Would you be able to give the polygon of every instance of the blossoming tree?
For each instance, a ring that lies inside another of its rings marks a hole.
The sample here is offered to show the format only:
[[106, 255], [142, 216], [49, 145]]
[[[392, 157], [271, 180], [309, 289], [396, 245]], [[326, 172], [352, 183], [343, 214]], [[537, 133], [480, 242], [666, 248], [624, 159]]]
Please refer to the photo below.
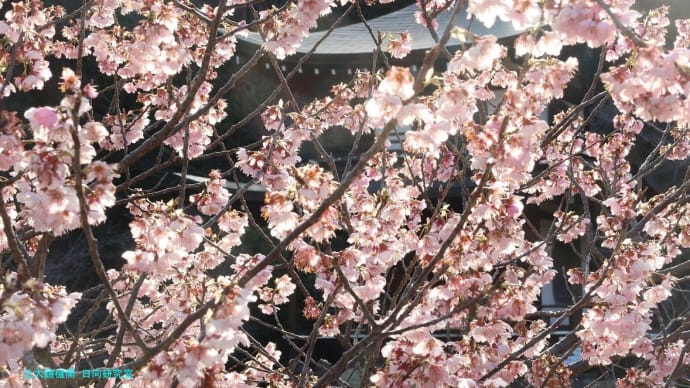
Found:
[[[107, 356], [99, 368], [133, 370], [135, 379], [81, 380], [79, 384], [138, 386], [348, 386], [348, 373], [355, 371], [363, 385], [398, 387], [535, 385], [564, 386], [585, 370], [613, 367], [620, 386], [669, 386], [688, 376], [688, 314], [668, 301], [688, 283], [681, 253], [690, 246], [690, 172], [661, 193], [650, 191], [644, 180], [667, 160], [683, 160], [689, 155], [690, 22], [679, 19], [674, 44], [665, 45], [669, 22], [664, 8], [644, 14], [631, 10], [633, 0], [478, 0], [420, 1], [417, 21], [427, 25], [438, 43], [425, 54], [417, 72], [378, 61], [380, 67], [356, 73], [348, 84], [333, 85], [331, 95], [300, 105], [289, 91], [295, 70], [283, 73], [277, 61], [294, 53], [321, 15], [329, 14], [336, 4], [323, 0], [299, 0], [256, 13], [250, 22], [232, 17], [236, 9], [253, 9], [254, 2], [228, 0], [212, 6], [185, 0], [86, 1], [74, 10], [30, 0], [3, 3], [0, 92], [5, 106], [0, 118], [0, 253], [0, 385], [74, 384], [33, 378], [38, 371], [76, 368], [97, 347]], [[54, 239], [80, 228], [103, 287], [94, 308], [105, 303], [115, 327], [104, 340], [81, 325], [77, 330], [57, 330], [82, 295], [43, 282], [46, 259]], [[227, 102], [238, 82], [263, 56], [280, 77], [280, 87], [244, 121], [226, 124]], [[546, 121], [543, 114], [550, 102], [560, 99], [578, 67], [577, 59], [558, 56], [564, 46], [577, 44], [602, 49], [595, 83], [582, 100]], [[133, 217], [129, 228], [136, 245], [122, 255], [126, 263], [120, 270], [106, 270], [92, 228], [107, 221], [106, 208], [123, 203]], [[319, 150], [321, 133], [335, 127], [352, 132], [356, 141], [369, 135], [372, 145], [339, 169], [326, 152], [324, 165], [300, 160], [300, 146], [311, 141]], [[569, 244], [582, 265], [567, 272], [573, 302], [559, 311], [538, 311], [540, 292], [558, 274], [550, 254], [555, 243]], [[475, 20], [490, 27], [498, 17], [524, 32], [508, 48], [493, 36], [478, 36], [458, 28], [434, 29], [438, 12], [450, 12], [452, 21], [464, 6]], [[234, 56], [238, 38], [249, 30], [261, 32], [266, 44], [232, 76], [220, 81], [218, 73]], [[224, 142], [251, 117], [260, 116], [267, 134], [259, 144], [228, 150]], [[62, 100], [55, 106], [34, 106], [18, 112], [5, 108], [11, 99], [42, 88], [54, 88]], [[211, 172], [205, 185], [185, 185], [189, 164], [212, 154], [226, 158], [226, 168]], [[289, 331], [276, 313], [295, 297], [304, 301], [303, 317], [312, 323], [306, 335]], [[387, 41], [378, 41], [377, 57], [405, 58], [411, 47], [410, 35], [394, 30]], [[346, 349], [329, 365], [313, 357], [317, 337], [336, 336]], [[659, 139], [643, 161], [632, 166], [629, 155], [646, 125]], [[608, 132], [591, 127], [590, 113], [606, 99], [618, 109]], [[183, 183], [157, 191], [144, 186], [145, 179], [163, 168], [181, 173]], [[244, 195], [250, 183], [266, 187], [263, 221], [247, 210]], [[243, 327], [251, 319], [280, 334], [289, 349], [253, 338]], [[548, 202], [555, 210], [547, 228], [536, 228], [523, 210]], [[271, 245], [270, 252], [235, 252], [246, 234], [260, 234]], [[131, 168], [163, 147], [173, 150], [173, 156], [137, 170]], [[84, 76], [86, 60], [94, 61], [107, 84], [93, 85]], [[406, 126], [402, 151], [387, 151], [387, 141]], [[104, 93], [114, 97], [103, 113], [91, 106]], [[556, 338], [552, 335], [568, 319], [576, 321], [570, 334]], [[232, 264], [226, 275], [212, 277], [210, 271], [228, 259]], [[452, 191], [462, 192], [461, 209], [447, 206]], [[60, 74], [52, 74], [50, 60], [66, 64]], [[580, 362], [565, 363], [574, 349], [580, 349]], [[460, 39], [460, 50], [449, 52], [447, 43]], [[363, 5], [342, 1], [349, 13]], [[433, 66], [440, 58], [448, 62], [442, 71]], [[676, 312], [669, 317], [658, 313], [664, 306]], [[335, 236], [346, 236], [347, 244], [333, 244]], [[228, 192], [227, 181], [235, 181], [238, 191]]]

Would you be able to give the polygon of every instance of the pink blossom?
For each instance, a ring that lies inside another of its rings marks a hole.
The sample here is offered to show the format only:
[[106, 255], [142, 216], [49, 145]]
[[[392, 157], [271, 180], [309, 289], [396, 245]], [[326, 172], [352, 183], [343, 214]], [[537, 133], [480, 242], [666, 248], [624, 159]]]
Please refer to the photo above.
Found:
[[269, 130], [278, 130], [283, 123], [282, 108], [283, 110], [283, 102], [281, 99], [277, 105], [268, 107], [263, 113], [261, 117], [265, 127]]
[[497, 17], [507, 21], [507, 12], [512, 6], [509, 1], [499, 0], [470, 0], [468, 7], [468, 12], [476, 16], [479, 21], [480, 21], [489, 28], [493, 26]]
[[390, 38], [387, 46], [387, 50], [393, 58], [401, 59], [407, 56], [410, 52], [412, 48], [412, 42], [410, 34], [407, 31], [400, 34], [399, 38]]
[[22, 161], [24, 148], [21, 142], [16, 136], [10, 135], [0, 135], [0, 171], [7, 171], [17, 166], [21, 159]]
[[397, 96], [404, 100], [411, 98], [414, 94], [414, 78], [408, 68], [399, 67], [393, 66], [386, 74], [385, 78], [379, 83], [378, 91], [386, 95]]
[[403, 106], [403, 102], [414, 95], [414, 78], [407, 68], [393, 66], [386, 74], [385, 78], [379, 84], [377, 91], [366, 104], [366, 111], [372, 121], [371, 125], [375, 127], [382, 127], [388, 121], [395, 117]]
[[201, 213], [207, 215], [214, 215], [223, 210], [226, 205], [229, 198], [229, 192], [224, 187], [224, 180], [222, 180], [218, 171], [214, 170], [210, 174], [211, 181], [208, 184], [205, 192], [204, 193], [191, 196], [190, 200], [196, 203]]
[[448, 63], [448, 71], [453, 73], [466, 72], [473, 73], [477, 71], [489, 70], [494, 66], [495, 62], [506, 55], [506, 48], [497, 43], [497, 38], [492, 35], [488, 35], [475, 40], [474, 45], [464, 52], [460, 52]]
[[31, 108], [26, 111], [24, 115], [30, 122], [32, 128], [37, 128], [41, 127], [46, 129], [50, 129], [54, 128], [58, 121], [58, 116], [56, 112], [53, 108], [45, 107], [38, 108]]

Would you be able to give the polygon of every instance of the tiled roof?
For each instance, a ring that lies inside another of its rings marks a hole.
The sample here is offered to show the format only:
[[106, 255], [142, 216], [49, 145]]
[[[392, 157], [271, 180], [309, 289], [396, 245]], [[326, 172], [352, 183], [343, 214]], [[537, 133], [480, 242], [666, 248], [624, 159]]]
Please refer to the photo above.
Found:
[[[337, 27], [315, 51], [315, 55], [336, 56], [345, 55], [370, 54], [375, 47], [374, 41], [364, 23], [357, 23], [341, 27]], [[435, 43], [427, 28], [415, 22], [414, 14], [419, 8], [415, 5], [411, 5], [402, 9], [380, 17], [369, 20], [368, 23], [374, 34], [378, 32], [399, 33], [406, 31], [411, 35], [413, 50], [425, 50], [431, 48]], [[462, 9], [456, 20], [456, 25], [479, 35], [493, 34], [499, 38], [512, 36], [517, 33], [510, 24], [499, 20], [489, 29], [477, 21], [470, 21], [466, 12]], [[305, 54], [325, 35], [327, 31], [316, 31], [305, 38], [301, 47], [297, 49], [297, 54]], [[443, 32], [449, 21], [451, 12], [447, 11], [440, 14], [437, 18], [439, 35]], [[249, 36], [240, 40], [255, 46], [260, 46], [263, 42], [259, 34], [251, 31]], [[459, 45], [458, 41], [451, 38], [450, 46]]]

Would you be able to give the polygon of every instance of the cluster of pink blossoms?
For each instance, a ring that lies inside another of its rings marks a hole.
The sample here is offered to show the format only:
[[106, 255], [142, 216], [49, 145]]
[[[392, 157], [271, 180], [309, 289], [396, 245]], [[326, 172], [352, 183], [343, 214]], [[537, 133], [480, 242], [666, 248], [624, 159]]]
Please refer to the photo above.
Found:
[[115, 188], [112, 182], [117, 175], [110, 164], [95, 160], [96, 152], [94, 146], [107, 132], [102, 124], [92, 121], [75, 127], [74, 120], [90, 111], [90, 100], [98, 95], [89, 84], [80, 90], [80, 81], [70, 69], [64, 68], [62, 76], [65, 89], [72, 93], [65, 96], [58, 107], [40, 107], [28, 109], [24, 115], [29, 122], [29, 127], [33, 135], [33, 148], [25, 149], [24, 130], [9, 126], [2, 135], [4, 160], [0, 169], [18, 177], [13, 193], [21, 205], [18, 212], [11, 210], [20, 223], [40, 232], [52, 232], [56, 237], [80, 226], [79, 216], [80, 212], [77, 195], [76, 180], [71, 166], [74, 159], [75, 146], [72, 131], [76, 131], [80, 144], [78, 160], [84, 166], [80, 180], [87, 193], [86, 198], [89, 223], [96, 224], [106, 221], [105, 209], [113, 205], [115, 200]]
[[287, 56], [295, 53], [297, 48], [301, 45], [304, 38], [309, 34], [309, 30], [315, 27], [319, 17], [330, 14], [333, 3], [325, 0], [298, 0], [295, 4], [291, 4], [287, 9], [283, 9], [275, 15], [273, 10], [265, 11], [261, 11], [261, 19], [268, 19], [267, 23], [262, 25], [262, 32], [266, 41], [264, 45], [265, 49], [273, 53], [279, 59], [283, 59]]
[[[0, 363], [4, 364], [9, 363], [16, 364], [16, 360], [21, 360], [34, 346], [45, 347], [56, 339], [55, 332], [58, 326], [66, 320], [70, 312], [80, 298], [81, 293], [74, 293], [66, 294], [64, 287], [49, 286], [31, 279], [21, 283], [16, 273], [8, 273], [2, 280], [0, 284], [1, 305], [0, 314]], [[20, 288], [15, 288], [18, 283]]]

